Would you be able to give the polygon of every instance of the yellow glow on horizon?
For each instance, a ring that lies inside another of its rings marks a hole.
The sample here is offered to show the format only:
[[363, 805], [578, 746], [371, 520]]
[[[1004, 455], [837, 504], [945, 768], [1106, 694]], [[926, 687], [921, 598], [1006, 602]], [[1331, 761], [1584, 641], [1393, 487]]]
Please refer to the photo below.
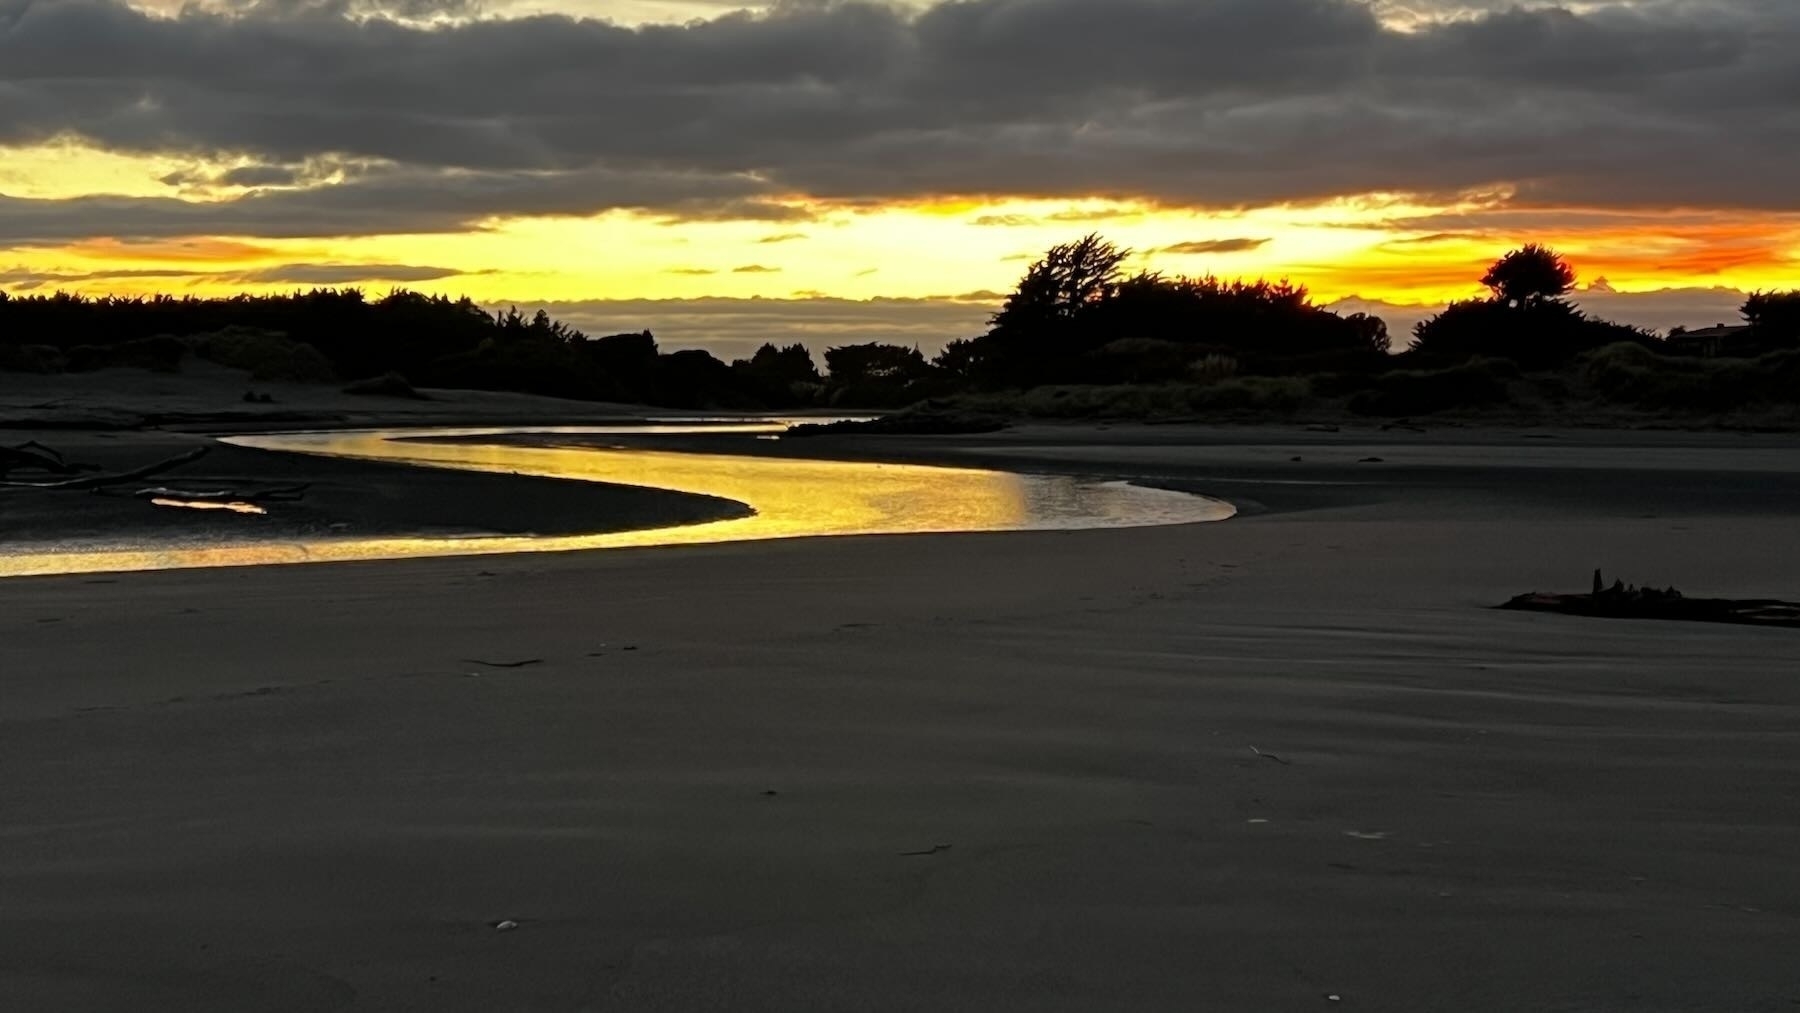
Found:
[[179, 190], [161, 180], [173, 173], [192, 168], [193, 160], [168, 156], [140, 156], [105, 151], [75, 140], [63, 139], [32, 146], [0, 146], [0, 195], [38, 199], [64, 199], [92, 195], [139, 197], [174, 197]]
[[[797, 221], [673, 221], [663, 214], [616, 211], [588, 217], [497, 218], [455, 233], [294, 239], [202, 235], [145, 241], [99, 238], [57, 245], [0, 247], [0, 288], [15, 292], [65, 290], [85, 293], [217, 295], [310, 287], [270, 272], [285, 265], [343, 265], [348, 281], [377, 294], [398, 286], [494, 303], [597, 299], [790, 298], [936, 298], [1008, 291], [1030, 261], [1049, 247], [1093, 230], [1136, 252], [1128, 267], [1184, 275], [1284, 278], [1306, 285], [1321, 303], [1352, 296], [1403, 304], [1433, 304], [1477, 294], [1479, 274], [1496, 256], [1526, 241], [1546, 242], [1571, 258], [1585, 283], [1602, 278], [1620, 292], [1722, 285], [1746, 289], [1791, 286], [1800, 272], [1800, 215], [1697, 213], [1665, 215], [1517, 209], [1504, 191], [1446, 204], [1425, 204], [1401, 194], [1371, 194], [1307, 204], [1236, 210], [1198, 210], [1103, 198], [1047, 199], [947, 197], [872, 204], [789, 201], [808, 216]], [[112, 154], [66, 140], [32, 147], [0, 149], [0, 194], [51, 201], [89, 195], [218, 199], [245, 191], [215, 188], [204, 181], [242, 162]], [[395, 267], [442, 269], [447, 277], [409, 282]], [[1421, 221], [1452, 222], [1440, 235], [1422, 229]]]

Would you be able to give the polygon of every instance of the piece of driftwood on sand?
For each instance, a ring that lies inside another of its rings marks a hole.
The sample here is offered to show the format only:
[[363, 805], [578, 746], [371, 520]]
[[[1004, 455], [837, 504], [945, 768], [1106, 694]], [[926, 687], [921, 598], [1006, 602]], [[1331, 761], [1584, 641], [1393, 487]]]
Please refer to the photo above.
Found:
[[199, 446], [180, 454], [125, 472], [95, 474], [55, 480], [31, 481], [10, 480], [0, 481], [0, 487], [67, 491], [92, 490], [140, 480], [163, 473], [191, 462], [205, 455], [209, 450], [209, 446]]
[[84, 470], [82, 466], [70, 464], [59, 451], [35, 441], [9, 446], [0, 446], [0, 478], [15, 472], [28, 470], [60, 475], [72, 475]]
[[1609, 587], [1604, 584], [1601, 571], [1595, 570], [1591, 592], [1584, 594], [1531, 593], [1518, 596], [1498, 607], [1502, 609], [1546, 612], [1587, 617], [1721, 623], [1800, 628], [1800, 603], [1768, 599], [1712, 599], [1688, 598], [1674, 588], [1637, 588], [1617, 581]]
[[301, 483], [274, 487], [245, 489], [229, 488], [188, 489], [164, 486], [156, 486], [141, 488], [129, 493], [132, 497], [142, 499], [172, 499], [190, 502], [294, 502], [303, 499], [312, 483]]

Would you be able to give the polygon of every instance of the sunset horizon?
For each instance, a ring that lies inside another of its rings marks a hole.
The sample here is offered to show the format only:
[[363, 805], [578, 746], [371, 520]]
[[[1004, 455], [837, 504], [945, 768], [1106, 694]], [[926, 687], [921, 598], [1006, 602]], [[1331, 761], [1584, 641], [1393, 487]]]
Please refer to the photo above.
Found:
[[[763, 340], [890, 340], [934, 348], [978, 332], [1027, 264], [1051, 245], [1093, 231], [1133, 250], [1132, 271], [1294, 280], [1323, 305], [1383, 315], [1397, 337], [1449, 301], [1478, 295], [1484, 265], [1528, 241], [1557, 248], [1578, 270], [1577, 304], [1656, 331], [1732, 322], [1746, 293], [1792, 285], [1800, 228], [1791, 194], [1745, 168], [1759, 138], [1732, 128], [1743, 109], [1700, 109], [1762, 79], [1776, 39], [1800, 26], [1776, 7], [1625, 2], [1562, 7], [1306, 0], [1190, 6], [1131, 0], [1097, 21], [1070, 0], [982, 0], [945, 4], [786, 3], [749, 11], [714, 3], [281, 2], [186, 4], [0, 2], [0, 80], [12, 87], [0, 150], [0, 291], [124, 296], [266, 294], [315, 287], [401, 288], [553, 313], [592, 333], [650, 329], [671, 345], [742, 356]], [[1094, 56], [1076, 43], [1092, 31], [1131, 41]]]
[[0, 764], [0, 996], [29, 1011], [614, 1011], [1389, 1011], [1799, 1010], [1800, 679], [1800, 0], [0, 0]]

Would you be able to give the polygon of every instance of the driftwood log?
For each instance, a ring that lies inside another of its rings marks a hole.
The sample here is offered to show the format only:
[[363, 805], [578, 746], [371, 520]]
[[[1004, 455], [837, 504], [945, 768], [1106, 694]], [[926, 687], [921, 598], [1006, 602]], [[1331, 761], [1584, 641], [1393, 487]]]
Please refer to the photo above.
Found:
[[12, 446], [0, 446], [0, 476], [5, 476], [17, 471], [38, 471], [48, 474], [71, 475], [83, 470], [80, 466], [72, 465], [59, 452], [34, 440]]
[[[165, 485], [131, 486], [190, 463], [208, 453], [210, 445], [201, 445], [177, 455], [136, 468], [118, 472], [101, 472], [97, 466], [70, 462], [55, 449], [34, 441], [12, 446], [0, 446], [0, 488], [60, 491], [85, 491], [91, 494], [129, 497], [147, 500], [177, 500], [189, 503], [246, 503], [295, 502], [304, 498], [312, 483], [269, 485], [252, 482], [245, 486], [225, 485], [226, 479], [208, 478], [205, 485], [192, 488]], [[29, 479], [14, 477], [25, 472], [44, 475]]]
[[41, 481], [22, 481], [14, 480], [0, 481], [0, 487], [71, 491], [100, 489], [109, 486], [142, 480], [187, 464], [203, 456], [210, 450], [209, 446], [201, 445], [181, 454], [127, 472], [93, 474], [80, 477]]
[[299, 484], [253, 489], [212, 488], [206, 489], [190, 489], [162, 486], [153, 486], [138, 489], [129, 494], [135, 498], [148, 499], [171, 499], [192, 502], [247, 502], [251, 503], [300, 501], [312, 483]]
[[1595, 570], [1591, 592], [1584, 594], [1531, 593], [1518, 596], [1498, 607], [1502, 609], [1547, 612], [1588, 617], [1721, 623], [1800, 628], [1800, 603], [1766, 599], [1710, 599], [1688, 598], [1674, 588], [1637, 588], [1616, 580], [1610, 587], [1605, 585], [1601, 571]]

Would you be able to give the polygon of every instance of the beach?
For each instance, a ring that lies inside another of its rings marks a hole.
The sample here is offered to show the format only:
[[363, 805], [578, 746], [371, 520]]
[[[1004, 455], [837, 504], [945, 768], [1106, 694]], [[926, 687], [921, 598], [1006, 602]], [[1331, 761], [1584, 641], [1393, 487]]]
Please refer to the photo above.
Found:
[[[1217, 523], [1136, 529], [814, 538], [606, 551], [1, 579], [0, 991], [23, 1008], [66, 1010], [819, 1010], [1794, 1009], [1800, 989], [1791, 950], [1800, 922], [1800, 643], [1791, 631], [1540, 616], [1491, 609], [1521, 591], [1585, 590], [1592, 570], [1701, 595], [1796, 597], [1800, 454], [1791, 437], [1714, 433], [1045, 426], [975, 437], [782, 439], [755, 452], [1121, 476], [1231, 500], [1239, 516]], [[451, 474], [433, 497], [493, 511], [531, 500], [546, 516], [597, 512], [608, 487], [505, 493], [512, 476]], [[336, 461], [323, 472], [352, 491], [404, 479], [347, 478]]]

